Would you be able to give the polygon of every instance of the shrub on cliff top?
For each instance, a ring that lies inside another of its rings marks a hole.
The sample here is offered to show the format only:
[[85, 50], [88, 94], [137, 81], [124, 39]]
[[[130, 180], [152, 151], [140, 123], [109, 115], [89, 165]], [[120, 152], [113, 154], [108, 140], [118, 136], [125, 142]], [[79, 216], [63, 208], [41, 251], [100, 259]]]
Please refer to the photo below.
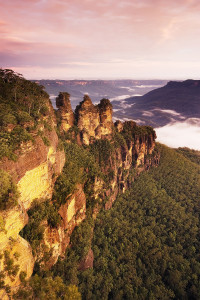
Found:
[[34, 123], [37, 124], [39, 119], [49, 114], [49, 96], [43, 89], [43, 87], [22, 77], [23, 76], [9, 69], [0, 69], [0, 159], [6, 157], [9, 159], [16, 159], [15, 151], [20, 147], [21, 143], [32, 139], [32, 136], [28, 132], [29, 128], [33, 126]]
[[100, 105], [99, 103], [98, 106], [100, 109], [106, 109], [104, 108], [108, 107], [112, 108], [112, 105], [109, 99], [104, 98], [100, 101]]

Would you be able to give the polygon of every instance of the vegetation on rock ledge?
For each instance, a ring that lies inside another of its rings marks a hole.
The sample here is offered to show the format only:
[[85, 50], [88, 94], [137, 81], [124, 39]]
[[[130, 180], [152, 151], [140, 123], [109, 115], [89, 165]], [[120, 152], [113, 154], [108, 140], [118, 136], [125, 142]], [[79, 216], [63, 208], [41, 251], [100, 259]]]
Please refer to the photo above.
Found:
[[19, 74], [9, 69], [0, 69], [0, 161], [4, 156], [15, 161], [17, 157], [15, 152], [20, 146], [21, 142], [33, 141], [33, 135], [30, 133], [35, 130], [38, 124], [40, 118], [47, 118], [49, 111], [49, 97], [42, 87], [35, 83], [25, 79]]

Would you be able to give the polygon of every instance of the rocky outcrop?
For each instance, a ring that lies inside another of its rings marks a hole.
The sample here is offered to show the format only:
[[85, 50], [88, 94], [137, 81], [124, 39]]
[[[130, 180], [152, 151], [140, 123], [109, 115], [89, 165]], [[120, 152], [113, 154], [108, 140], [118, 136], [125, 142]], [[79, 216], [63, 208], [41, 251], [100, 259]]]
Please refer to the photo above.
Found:
[[111, 134], [113, 129], [112, 114], [112, 105], [108, 99], [102, 99], [99, 105], [94, 105], [88, 95], [85, 95], [83, 101], [76, 107], [75, 114], [75, 120], [73, 112], [71, 108], [71, 104], [69, 99], [70, 95], [66, 93], [60, 93], [56, 100], [56, 104], [58, 108], [58, 112], [60, 116], [61, 122], [61, 131], [67, 132], [73, 125], [77, 125], [79, 132], [77, 139], [81, 143], [86, 145], [90, 144], [92, 139], [100, 139]]
[[84, 144], [88, 145], [90, 142], [90, 137], [94, 137], [96, 136], [96, 132], [95, 131], [100, 124], [100, 120], [99, 111], [98, 107], [94, 105], [88, 95], [85, 95], [83, 101], [77, 107], [75, 113], [76, 117], [77, 125], [81, 133], [82, 140]]
[[100, 120], [100, 124], [96, 129], [96, 138], [102, 138], [103, 136], [107, 136], [111, 135], [113, 130], [112, 113], [113, 113], [112, 109], [112, 105], [108, 99], [102, 99], [100, 102], [99, 106], [98, 104]]
[[64, 130], [62, 131], [67, 132], [74, 124], [74, 114], [72, 110], [70, 99], [70, 95], [67, 93], [62, 92], [59, 95], [56, 99], [56, 105], [58, 108], [58, 113], [60, 114], [61, 122], [61, 130]]

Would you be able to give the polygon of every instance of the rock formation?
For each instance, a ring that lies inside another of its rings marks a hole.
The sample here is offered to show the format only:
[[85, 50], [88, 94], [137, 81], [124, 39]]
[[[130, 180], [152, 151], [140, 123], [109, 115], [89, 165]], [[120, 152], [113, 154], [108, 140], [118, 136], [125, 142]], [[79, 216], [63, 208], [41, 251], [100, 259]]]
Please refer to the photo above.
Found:
[[60, 115], [61, 119], [61, 130], [65, 131], [66, 133], [74, 124], [74, 114], [72, 110], [70, 99], [70, 95], [67, 93], [62, 92], [59, 95], [56, 99], [56, 106], [58, 107], [58, 111]]
[[77, 125], [80, 132], [80, 139], [83, 144], [89, 145], [91, 138], [100, 139], [105, 136], [111, 135], [113, 129], [112, 114], [112, 105], [108, 99], [102, 99], [99, 105], [94, 105], [88, 95], [85, 95], [83, 101], [76, 107], [75, 114], [75, 120], [74, 115], [72, 110], [70, 101], [69, 99], [70, 95], [66, 93], [60, 93], [56, 100], [56, 105], [57, 105], [61, 120], [61, 130], [67, 132], [73, 125]]

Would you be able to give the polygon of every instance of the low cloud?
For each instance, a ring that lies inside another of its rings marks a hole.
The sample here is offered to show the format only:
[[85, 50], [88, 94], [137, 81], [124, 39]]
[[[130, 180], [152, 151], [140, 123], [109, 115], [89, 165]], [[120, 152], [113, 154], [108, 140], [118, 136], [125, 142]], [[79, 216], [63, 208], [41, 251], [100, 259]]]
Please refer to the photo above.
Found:
[[141, 88], [158, 88], [162, 86], [163, 85], [137, 85], [134, 87]]
[[163, 127], [155, 129], [157, 134], [157, 141], [158, 141], [167, 145], [167, 146], [176, 148], [181, 147], [188, 147], [192, 149], [200, 150], [200, 138], [199, 140], [200, 132], [200, 119], [196, 118], [192, 118], [188, 119], [184, 122], [179, 122], [171, 123]]
[[145, 111], [141, 114], [144, 116], [152, 117], [154, 114], [152, 112], [148, 111]]
[[120, 95], [122, 96], [117, 96], [110, 99], [110, 101], [120, 101], [125, 99], [131, 96], [129, 95]]
[[153, 109], [153, 111], [157, 111], [169, 114], [173, 116], [179, 116], [179, 117], [184, 119], [184, 117], [182, 117], [180, 113], [179, 113], [174, 110], [164, 109], [155, 108], [157, 109]]

